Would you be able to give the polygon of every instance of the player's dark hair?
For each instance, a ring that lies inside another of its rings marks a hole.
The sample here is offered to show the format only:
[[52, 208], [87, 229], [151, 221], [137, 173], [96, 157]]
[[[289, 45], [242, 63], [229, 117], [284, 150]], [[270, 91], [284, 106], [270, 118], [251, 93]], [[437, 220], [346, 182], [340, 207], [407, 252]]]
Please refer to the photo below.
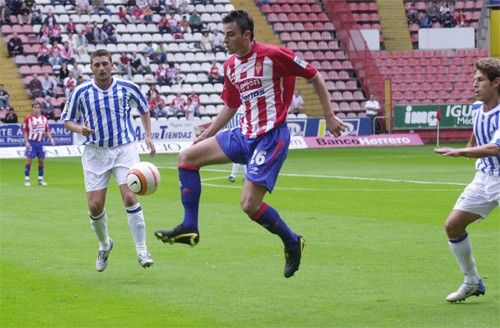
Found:
[[41, 103], [39, 101], [36, 101], [32, 102], [32, 108], [36, 106], [37, 106], [41, 107]]
[[254, 38], [254, 24], [253, 20], [250, 16], [247, 11], [243, 10], [233, 10], [228, 13], [222, 20], [223, 24], [226, 24], [234, 22], [238, 25], [242, 34], [246, 31], [249, 30], [251, 33], [251, 40], [255, 39]]
[[90, 60], [91, 58], [91, 66], [94, 58], [97, 57], [107, 56], [109, 59], [110, 63], [112, 63], [112, 59], [110, 51], [109, 53], [106, 49], [99, 49], [95, 51], [91, 54]]
[[495, 79], [500, 77], [500, 60], [493, 58], [481, 58], [477, 60], [475, 64], [475, 68], [480, 71], [481, 71], [492, 83]]

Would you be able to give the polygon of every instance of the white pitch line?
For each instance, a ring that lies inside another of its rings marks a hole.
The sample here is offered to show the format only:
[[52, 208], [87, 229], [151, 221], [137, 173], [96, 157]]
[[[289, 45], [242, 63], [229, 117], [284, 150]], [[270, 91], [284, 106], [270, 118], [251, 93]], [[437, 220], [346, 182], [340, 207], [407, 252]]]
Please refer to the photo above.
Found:
[[[280, 176], [297, 177], [322, 178], [320, 179], [339, 179], [348, 180], [371, 181], [389, 182], [398, 183], [423, 184], [424, 185], [445, 185], [462, 186], [466, 186], [466, 183], [455, 182], [437, 181], [429, 181], [415, 180], [405, 179], [383, 178], [362, 177], [350, 176], [328, 175], [300, 174], [281, 173]], [[228, 170], [216, 169], [205, 169], [204, 167], [203, 171], [214, 172], [229, 172]], [[178, 169], [175, 167], [161, 167], [159, 168], [172, 169]]]
[[[301, 191], [299, 192], [308, 191], [361, 191], [372, 192], [376, 191], [405, 192], [416, 192], [414, 191], [423, 192], [449, 191], [455, 191], [458, 189], [445, 189], [441, 188], [423, 189], [404, 189], [394, 188], [390, 189], [368, 188], [314, 188], [292, 187], [276, 187], [275, 190], [292, 191]], [[203, 179], [201, 184], [205, 187], [221, 188], [230, 189], [242, 189], [243, 185], [223, 185], [219, 184], [205, 183]], [[225, 177], [221, 177], [220, 180], [225, 179]]]

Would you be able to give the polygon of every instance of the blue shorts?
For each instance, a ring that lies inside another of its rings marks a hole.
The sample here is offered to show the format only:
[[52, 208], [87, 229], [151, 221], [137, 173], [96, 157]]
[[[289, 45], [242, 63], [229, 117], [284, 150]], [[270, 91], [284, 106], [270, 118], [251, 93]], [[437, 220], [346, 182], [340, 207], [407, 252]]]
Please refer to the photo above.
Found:
[[25, 157], [32, 159], [36, 158], [37, 156], [40, 160], [45, 158], [45, 152], [43, 148], [43, 144], [45, 144], [41, 141], [29, 140], [31, 147], [30, 149], [26, 149], [25, 153]]
[[247, 165], [247, 172], [245, 179], [254, 183], [265, 186], [270, 193], [274, 187], [280, 170], [287, 156], [290, 140], [290, 133], [286, 124], [282, 124], [261, 136], [253, 139], [247, 138], [242, 135], [240, 128], [221, 131], [216, 135], [216, 139], [219, 145], [229, 159], [233, 162]]

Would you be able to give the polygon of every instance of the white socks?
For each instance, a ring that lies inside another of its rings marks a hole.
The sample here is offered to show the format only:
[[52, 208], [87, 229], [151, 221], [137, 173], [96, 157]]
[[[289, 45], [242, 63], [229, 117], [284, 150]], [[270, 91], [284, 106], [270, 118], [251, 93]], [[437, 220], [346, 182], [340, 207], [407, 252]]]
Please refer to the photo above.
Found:
[[464, 235], [454, 240], [449, 240], [449, 245], [465, 277], [464, 282], [475, 284], [479, 282], [479, 277], [476, 266], [475, 261], [472, 255], [472, 246], [469, 238], [467, 232]]
[[107, 216], [105, 211], [102, 212], [102, 213], [96, 216], [90, 215], [90, 221], [93, 231], [94, 231], [99, 242], [99, 249], [101, 250], [105, 250], [109, 249], [110, 245], [109, 244], [109, 237], [107, 231]]
[[143, 214], [142, 208], [139, 202], [136, 204], [126, 208], [128, 218], [128, 222], [131, 233], [135, 243], [137, 252], [143, 251], [147, 250], [146, 243], [146, 229]]

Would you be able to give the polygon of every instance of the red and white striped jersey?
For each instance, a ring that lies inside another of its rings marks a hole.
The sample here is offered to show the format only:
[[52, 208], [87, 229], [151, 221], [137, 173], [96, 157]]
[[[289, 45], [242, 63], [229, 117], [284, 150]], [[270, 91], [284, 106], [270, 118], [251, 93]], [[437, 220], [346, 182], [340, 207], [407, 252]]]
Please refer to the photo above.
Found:
[[295, 89], [295, 77], [299, 76], [310, 80], [317, 74], [317, 70], [308, 63], [294, 55], [293, 51], [282, 47], [254, 42], [249, 53], [241, 58], [236, 55], [231, 56], [224, 64], [224, 86], [221, 97], [225, 104], [236, 111], [243, 103], [245, 110], [240, 126], [243, 135], [249, 138], [254, 138], [263, 134], [286, 121], [287, 112]]
[[32, 115], [34, 114], [30, 114], [25, 117], [23, 124], [23, 132], [28, 133], [28, 140], [43, 141], [45, 134], [49, 131], [48, 118], [43, 115], [36, 117]]

